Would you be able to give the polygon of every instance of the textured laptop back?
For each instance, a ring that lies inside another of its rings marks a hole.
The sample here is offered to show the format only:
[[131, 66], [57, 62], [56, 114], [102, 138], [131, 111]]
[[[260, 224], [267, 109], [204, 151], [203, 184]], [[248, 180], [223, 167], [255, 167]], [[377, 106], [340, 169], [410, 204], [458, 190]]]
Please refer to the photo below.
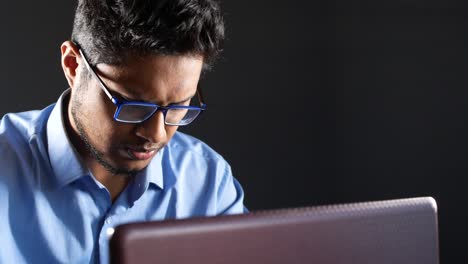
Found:
[[395, 264], [439, 264], [436, 204], [432, 198], [413, 198], [397, 200], [269, 211], [241, 215], [130, 224], [117, 227], [110, 243], [111, 251], [111, 263], [139, 263], [175, 264], [188, 263], [219, 264], [274, 263], [280, 264], [291, 263], [311, 263], [332, 264], [350, 263]]

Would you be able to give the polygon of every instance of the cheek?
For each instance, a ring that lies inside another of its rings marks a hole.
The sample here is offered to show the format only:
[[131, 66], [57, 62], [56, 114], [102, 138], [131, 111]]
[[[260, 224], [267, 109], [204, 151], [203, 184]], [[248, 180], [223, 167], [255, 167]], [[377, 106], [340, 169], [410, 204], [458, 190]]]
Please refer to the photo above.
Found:
[[92, 143], [97, 146], [102, 150], [112, 143], [119, 134], [118, 124], [113, 119], [113, 114], [115, 111], [115, 107], [112, 105], [109, 106], [109, 102], [104, 102], [101, 100], [90, 100], [86, 103], [83, 103], [82, 107], [83, 119], [85, 119], [86, 125], [85, 123], [87, 133], [91, 138]]
[[132, 140], [134, 132], [133, 133], [134, 129], [132, 125], [122, 123], [115, 121], [111, 118], [108, 117], [107, 119], [102, 119], [99, 123], [97, 128], [99, 131], [98, 140], [100, 140], [99, 144], [106, 144], [108, 148], [112, 149], [120, 146], [126, 144], [131, 143], [135, 140]]
[[102, 104], [98, 102], [96, 103], [91, 103], [85, 106], [86, 107], [85, 111], [87, 112], [86, 116], [90, 125], [89, 127], [97, 132], [101, 133], [101, 131], [105, 131], [111, 129], [113, 125], [112, 123], [113, 123], [112, 115], [109, 110], [108, 107], [103, 107], [103, 104]]

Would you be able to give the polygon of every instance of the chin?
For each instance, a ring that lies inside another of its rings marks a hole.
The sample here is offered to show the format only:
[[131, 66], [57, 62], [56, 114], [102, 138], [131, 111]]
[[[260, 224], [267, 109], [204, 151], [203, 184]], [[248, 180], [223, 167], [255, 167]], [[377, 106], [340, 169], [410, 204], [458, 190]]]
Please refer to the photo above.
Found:
[[134, 160], [124, 159], [120, 157], [112, 159], [105, 159], [104, 160], [102, 156], [97, 159], [100, 164], [107, 170], [113, 174], [118, 175], [131, 176], [136, 174], [145, 169], [150, 163], [151, 159], [147, 160]]
[[140, 170], [146, 167], [149, 163], [149, 161], [130, 160], [128, 159], [112, 159], [112, 162], [109, 164], [112, 164], [113, 167], [125, 169], [134, 170]]

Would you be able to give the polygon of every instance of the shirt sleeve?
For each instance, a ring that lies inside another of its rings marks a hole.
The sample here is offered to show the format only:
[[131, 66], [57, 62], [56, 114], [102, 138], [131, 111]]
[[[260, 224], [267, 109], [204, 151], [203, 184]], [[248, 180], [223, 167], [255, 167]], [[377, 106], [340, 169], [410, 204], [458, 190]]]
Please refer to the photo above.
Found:
[[233, 214], [238, 214], [247, 213], [248, 211], [244, 204], [244, 192], [239, 182], [233, 177], [231, 167], [225, 162], [224, 166], [219, 166], [223, 168], [221, 174], [221, 180], [217, 192], [218, 215]]

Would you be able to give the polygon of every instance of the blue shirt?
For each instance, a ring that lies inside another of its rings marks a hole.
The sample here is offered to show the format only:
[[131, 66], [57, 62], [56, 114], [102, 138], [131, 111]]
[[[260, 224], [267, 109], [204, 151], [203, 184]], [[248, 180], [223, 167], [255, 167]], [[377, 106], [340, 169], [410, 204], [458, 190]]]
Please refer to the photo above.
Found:
[[60, 98], [57, 103], [42, 110], [5, 115], [0, 122], [0, 263], [108, 263], [108, 232], [117, 225], [131, 222], [240, 213], [244, 212], [242, 188], [232, 175], [230, 167], [224, 159], [205, 144], [190, 136], [177, 132], [166, 146], [158, 152], [146, 169], [134, 176], [125, 189], [113, 203], [107, 189], [95, 179], [88, 169], [84, 166], [66, 134], [62, 113], [62, 100], [67, 96], [68, 90]]

